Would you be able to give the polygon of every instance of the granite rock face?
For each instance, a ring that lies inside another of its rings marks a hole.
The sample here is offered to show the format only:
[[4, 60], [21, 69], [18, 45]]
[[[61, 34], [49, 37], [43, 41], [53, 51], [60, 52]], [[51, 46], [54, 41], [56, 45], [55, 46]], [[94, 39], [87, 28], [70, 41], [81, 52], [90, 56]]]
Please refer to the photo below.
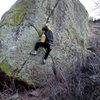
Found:
[[[18, 0], [11, 8], [10, 10], [5, 13], [2, 17], [0, 25], [0, 67], [7, 75], [17, 77], [33, 85], [39, 82], [44, 75], [49, 74], [47, 73], [52, 74], [52, 66], [53, 64], [52, 57], [55, 63], [57, 62], [63, 66], [67, 68], [66, 69], [72, 66], [72, 62], [74, 64], [81, 53], [85, 52], [85, 48], [87, 48], [88, 44], [88, 32], [89, 34], [88, 25], [88, 14], [87, 12], [81, 3], [77, 0]], [[34, 51], [34, 46], [39, 37], [38, 34], [41, 33], [41, 28], [46, 24], [51, 27], [54, 37], [55, 40], [53, 49], [51, 52], [46, 64], [44, 66], [41, 62], [44, 55], [45, 51], [44, 49], [40, 48], [37, 56], [30, 56], [29, 54], [33, 49]]]

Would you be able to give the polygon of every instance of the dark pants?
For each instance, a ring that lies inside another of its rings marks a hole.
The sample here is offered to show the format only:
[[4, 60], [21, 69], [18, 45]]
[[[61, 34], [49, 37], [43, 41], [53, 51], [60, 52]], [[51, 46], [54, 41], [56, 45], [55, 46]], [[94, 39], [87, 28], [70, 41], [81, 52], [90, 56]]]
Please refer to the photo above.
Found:
[[45, 48], [46, 52], [44, 57], [45, 61], [47, 59], [50, 52], [51, 51], [50, 46], [48, 43], [37, 42], [35, 46], [35, 51], [37, 51], [39, 47], [41, 47]]

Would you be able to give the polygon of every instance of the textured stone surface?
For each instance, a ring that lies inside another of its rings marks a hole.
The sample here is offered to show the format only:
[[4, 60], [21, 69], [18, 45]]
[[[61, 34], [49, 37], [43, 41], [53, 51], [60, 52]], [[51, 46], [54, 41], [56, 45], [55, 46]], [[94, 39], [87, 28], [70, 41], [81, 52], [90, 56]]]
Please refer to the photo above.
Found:
[[[37, 83], [44, 75], [48, 73], [52, 73], [52, 61], [51, 57], [49, 57], [46, 64], [44, 65], [41, 64], [43, 55], [44, 55], [44, 51], [43, 49], [39, 49], [38, 55], [34, 57], [35, 56], [30, 56], [29, 54], [33, 49], [35, 44], [38, 39], [38, 35], [37, 30], [39, 33], [41, 29], [46, 23], [51, 27], [54, 34], [55, 41], [53, 51], [52, 49], [51, 54], [53, 57], [55, 62], [59, 62], [59, 63], [67, 68], [72, 66], [71, 65], [77, 60], [77, 55], [81, 54], [81, 52], [84, 52], [86, 47], [88, 46], [88, 32], [89, 34], [88, 25], [88, 16], [87, 12], [80, 2], [77, 0], [18, 0], [11, 8], [10, 10], [3, 15], [0, 25], [0, 62], [0, 68], [5, 71], [8, 75], [18, 77], [21, 79], [33, 84]], [[4, 59], [3, 61], [1, 60]]]

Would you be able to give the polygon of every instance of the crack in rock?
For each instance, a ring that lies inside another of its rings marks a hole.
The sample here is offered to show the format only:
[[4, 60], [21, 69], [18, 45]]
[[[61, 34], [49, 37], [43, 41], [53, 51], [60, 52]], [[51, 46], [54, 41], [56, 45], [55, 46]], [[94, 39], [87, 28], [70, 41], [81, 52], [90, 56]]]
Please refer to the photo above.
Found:
[[57, 0], [57, 1], [54, 7], [51, 11], [51, 12], [46, 21], [46, 25], [48, 23], [50, 18], [53, 14], [55, 10], [55, 9], [57, 6], [60, 0]]

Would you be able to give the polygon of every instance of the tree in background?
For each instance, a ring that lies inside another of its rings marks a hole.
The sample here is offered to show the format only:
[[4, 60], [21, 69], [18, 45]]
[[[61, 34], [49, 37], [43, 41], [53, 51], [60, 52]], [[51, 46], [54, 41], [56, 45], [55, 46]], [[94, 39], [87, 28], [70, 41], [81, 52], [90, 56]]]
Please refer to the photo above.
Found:
[[[99, 15], [100, 17], [100, 0], [91, 0], [94, 2], [94, 6], [93, 11], [95, 11], [97, 16]], [[94, 22], [95, 23], [96, 22], [100, 22], [100, 18], [95, 18], [91, 16], [90, 15], [89, 20], [90, 22]]]
[[100, 15], [100, 0], [93, 0], [94, 4], [94, 11], [98, 12], [97, 13], [97, 15]]
[[100, 0], [94, 0], [96, 1], [93, 0], [93, 1], [95, 5], [95, 9], [100, 9]]

